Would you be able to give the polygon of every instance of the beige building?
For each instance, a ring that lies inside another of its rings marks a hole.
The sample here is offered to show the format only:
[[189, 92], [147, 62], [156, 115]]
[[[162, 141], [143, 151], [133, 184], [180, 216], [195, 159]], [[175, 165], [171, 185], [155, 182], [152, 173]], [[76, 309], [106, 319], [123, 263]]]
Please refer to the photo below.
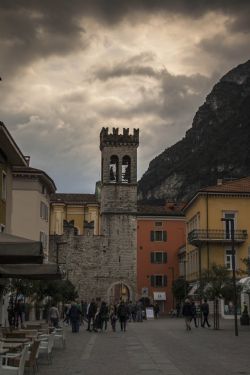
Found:
[[45, 258], [48, 258], [49, 240], [49, 228], [50, 206], [50, 195], [55, 192], [56, 187], [52, 179], [43, 171], [29, 167], [14, 167], [12, 173], [13, 178], [12, 197], [12, 209], [11, 222], [12, 234], [33, 240], [42, 242]]
[[100, 231], [99, 203], [98, 202], [95, 194], [70, 194], [56, 193], [51, 196], [51, 213], [50, 218], [51, 222], [50, 229], [50, 235], [58, 234], [56, 235], [62, 235], [64, 231], [64, 224], [72, 224], [74, 227], [77, 235], [99, 235]]
[[13, 233], [11, 225], [12, 205], [12, 189], [13, 181], [12, 172], [13, 166], [25, 167], [28, 165], [25, 157], [22, 153], [4, 124], [0, 121], [0, 232]]

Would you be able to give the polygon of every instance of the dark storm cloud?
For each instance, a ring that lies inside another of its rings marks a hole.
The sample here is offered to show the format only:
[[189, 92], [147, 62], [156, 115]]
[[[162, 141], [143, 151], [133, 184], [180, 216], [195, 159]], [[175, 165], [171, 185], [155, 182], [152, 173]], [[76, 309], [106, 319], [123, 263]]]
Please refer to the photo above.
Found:
[[143, 52], [143, 53], [136, 55], [124, 60], [109, 67], [107, 65], [96, 68], [93, 73], [93, 77], [102, 81], [105, 81], [109, 79], [116, 78], [120, 78], [125, 76], [142, 75], [140, 76], [157, 77], [159, 73], [155, 71], [152, 67], [148, 65], [144, 65], [144, 63], [148, 63], [154, 61], [155, 57], [153, 53], [149, 52]]
[[109, 67], [103, 65], [97, 68], [93, 73], [93, 77], [102, 81], [107, 81], [108, 79], [117, 78], [136, 75], [143, 76], [153, 77], [157, 77], [158, 73], [150, 66], [143, 64], [153, 61], [155, 56], [149, 52], [144, 52], [140, 54], [129, 58], [119, 62]]
[[194, 114], [195, 112], [205, 99], [205, 97], [208, 93], [214, 83], [214, 76], [210, 77], [207, 77], [200, 74], [190, 75], [192, 76], [180, 75], [172, 75], [167, 71], [163, 71], [161, 79], [161, 86], [159, 94], [159, 98], [161, 98], [161, 115], [162, 117], [166, 116], [173, 119], [185, 116], [186, 113], [189, 112]]
[[239, 38], [236, 39], [232, 36], [224, 34], [218, 34], [212, 38], [208, 38], [204, 39], [200, 42], [198, 46], [204, 51], [210, 55], [214, 56], [214, 58], [223, 60], [226, 64], [229, 60], [231, 65], [235, 64], [238, 60], [239, 56], [241, 56], [242, 62], [249, 59], [250, 53], [250, 39], [249, 35], [243, 35]]
[[62, 12], [60, 9], [52, 11], [51, 6], [46, 9], [44, 1], [43, 7], [37, 6], [37, 2], [21, 1], [14, 1], [10, 2], [0, 2], [0, 47], [1, 59], [0, 66], [5, 75], [9, 72], [13, 72], [17, 69], [22, 67], [39, 58], [45, 58], [51, 55], [63, 55], [71, 51], [81, 48], [85, 48], [88, 42], [81, 39], [82, 35], [85, 31], [80, 25], [78, 17], [73, 15], [71, 16], [65, 13], [66, 9]]
[[158, 74], [152, 67], [148, 66], [127, 66], [126, 67], [124, 63], [119, 64], [110, 68], [101, 68], [96, 71], [95, 76], [97, 78], [100, 80], [104, 81], [109, 79], [122, 77], [125, 76], [141, 75], [142, 76], [157, 77]]
[[131, 1], [125, 0], [94, 0], [90, 1], [74, 0], [1, 0], [0, 5], [0, 50], [1, 55], [0, 70], [5, 73], [25, 66], [36, 59], [52, 55], [62, 55], [86, 48], [88, 44], [87, 34], [85, 40], [81, 37], [85, 31], [82, 25], [86, 17], [92, 17], [99, 21], [111, 25], [132, 17], [142, 18], [147, 14], [162, 12], [170, 13], [192, 17], [199, 17], [210, 11], [219, 11], [232, 17], [227, 26], [236, 31], [244, 31], [249, 30], [248, 14], [250, 7], [249, 1], [245, 0], [232, 1], [224, 0], [205, 1], [189, 0], [135, 0]]
[[246, 9], [250, 9], [249, 0], [237, 0], [239, 1], [231, 0], [180, 0], [135, 0], [131, 1], [125, 0], [93, 0], [83, 7], [86, 12], [104, 22], [113, 23], [119, 22], [128, 16], [133, 16], [134, 13], [139, 17], [145, 15], [145, 13], [150, 14], [160, 12], [165, 12], [187, 16], [194, 18], [201, 16], [210, 11], [218, 11], [224, 14], [234, 15], [235, 18], [244, 16]]
[[184, 75], [176, 75], [172, 74], [165, 69], [158, 71], [148, 66], [134, 65], [130, 62], [139, 60], [131, 58], [127, 67], [125, 61], [121, 62], [109, 69], [102, 68], [96, 72], [96, 76], [101, 80], [105, 81], [112, 78], [115, 79], [131, 76], [131, 79], [137, 75], [154, 78], [157, 84], [149, 88], [142, 86], [137, 90], [141, 98], [139, 102], [133, 104], [127, 105], [123, 102], [119, 103], [112, 101], [108, 103], [105, 102], [103, 107], [99, 107], [98, 111], [101, 116], [121, 118], [130, 118], [147, 114], [157, 116], [163, 119], [176, 119], [185, 116], [189, 112], [194, 114], [197, 109], [205, 99], [206, 94], [208, 93], [215, 81], [215, 76], [207, 77], [200, 74], [195, 74], [190, 76]]

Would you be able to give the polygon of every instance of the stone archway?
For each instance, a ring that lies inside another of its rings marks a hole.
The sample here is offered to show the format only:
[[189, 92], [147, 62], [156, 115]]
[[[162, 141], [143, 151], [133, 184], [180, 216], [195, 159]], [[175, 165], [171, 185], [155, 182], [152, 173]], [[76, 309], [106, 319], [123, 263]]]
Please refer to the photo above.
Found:
[[131, 288], [127, 284], [122, 281], [121, 281], [113, 283], [110, 287], [109, 287], [107, 292], [108, 302], [111, 303], [118, 303], [121, 299], [125, 302], [131, 300], [132, 298], [132, 292]]

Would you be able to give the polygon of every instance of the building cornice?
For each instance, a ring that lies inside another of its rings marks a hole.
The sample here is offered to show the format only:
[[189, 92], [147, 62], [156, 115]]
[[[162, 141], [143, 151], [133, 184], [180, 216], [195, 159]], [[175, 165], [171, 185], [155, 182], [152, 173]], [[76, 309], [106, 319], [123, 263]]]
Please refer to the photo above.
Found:
[[206, 197], [210, 196], [224, 198], [236, 198], [234, 197], [241, 198], [250, 198], [250, 191], [249, 193], [245, 192], [228, 192], [224, 191], [220, 192], [216, 191], [198, 191], [184, 207], [183, 210], [184, 213], [199, 197]]

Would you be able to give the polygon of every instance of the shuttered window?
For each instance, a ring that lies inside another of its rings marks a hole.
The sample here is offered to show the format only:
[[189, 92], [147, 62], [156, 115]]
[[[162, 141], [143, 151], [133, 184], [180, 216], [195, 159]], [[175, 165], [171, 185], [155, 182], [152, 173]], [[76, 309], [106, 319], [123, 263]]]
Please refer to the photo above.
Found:
[[167, 232], [165, 231], [151, 231], [150, 237], [151, 241], [165, 241], [166, 243], [167, 239]]
[[151, 252], [150, 257], [151, 264], [152, 263], [160, 264], [167, 263], [167, 253], [165, 252]]
[[162, 287], [167, 286], [167, 275], [151, 275], [151, 286], [154, 287]]

